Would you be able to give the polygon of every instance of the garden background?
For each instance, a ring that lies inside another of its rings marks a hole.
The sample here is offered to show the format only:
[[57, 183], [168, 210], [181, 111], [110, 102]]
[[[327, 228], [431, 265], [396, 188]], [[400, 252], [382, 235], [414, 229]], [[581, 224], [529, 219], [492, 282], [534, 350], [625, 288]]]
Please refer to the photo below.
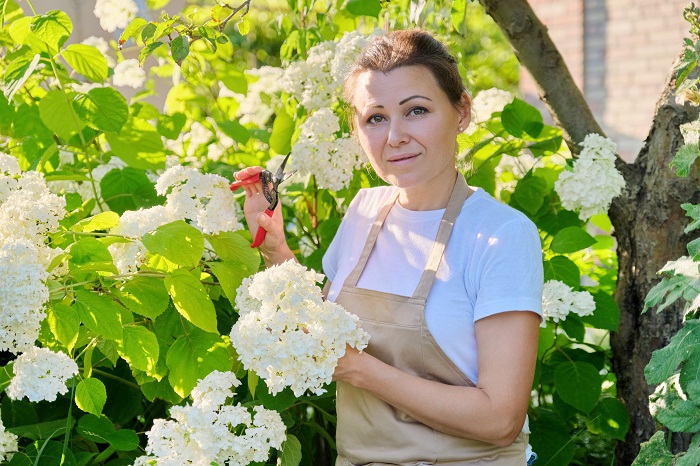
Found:
[[[245, 364], [248, 347], [236, 345], [232, 325], [244, 316], [248, 278], [260, 269], [260, 259], [240, 221], [240, 197], [227, 190], [234, 170], [249, 165], [277, 166], [282, 155], [292, 152], [291, 166], [300, 172], [287, 185], [282, 199], [289, 241], [303, 266], [320, 271], [320, 260], [356, 191], [378, 184], [350, 133], [339, 90], [344, 70], [370, 36], [384, 30], [422, 27], [447, 42], [474, 97], [474, 123], [460, 139], [459, 162], [469, 181], [530, 216], [540, 230], [545, 270], [545, 314], [530, 412], [531, 442], [542, 464], [700, 464], [700, 363], [698, 242], [692, 238], [700, 216], [696, 161], [698, 150], [697, 108], [698, 12], [692, 5], [685, 13], [686, 41], [677, 45], [684, 53], [661, 91], [648, 137], [631, 164], [615, 156], [614, 143], [591, 134], [605, 135], [544, 27], [526, 1], [381, 2], [377, 0], [202, 3], [172, 10], [166, 0], [89, 2], [89, 9], [112, 40], [80, 37], [70, 16], [51, 5], [0, 0], [0, 68], [2, 72], [0, 109], [0, 316], [2, 411], [1, 455], [12, 464], [160, 464], [158, 446], [169, 445], [171, 452], [206, 450], [218, 438], [186, 413], [204, 412], [211, 427], [228, 412], [222, 435], [232, 444], [228, 464], [331, 465], [334, 455], [334, 389], [302, 395], [288, 388], [271, 396], [261, 374]], [[240, 379], [235, 396], [225, 393], [215, 410], [204, 408], [207, 390], [197, 382], [213, 372]], [[520, 65], [528, 69], [546, 110], [539, 110], [517, 96]], [[282, 440], [278, 419], [287, 429]]]

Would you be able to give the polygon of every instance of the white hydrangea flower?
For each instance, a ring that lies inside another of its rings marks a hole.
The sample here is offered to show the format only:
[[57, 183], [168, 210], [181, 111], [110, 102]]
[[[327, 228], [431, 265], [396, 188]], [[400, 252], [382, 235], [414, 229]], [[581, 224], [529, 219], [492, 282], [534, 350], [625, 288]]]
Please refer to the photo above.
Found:
[[489, 89], [480, 91], [472, 100], [472, 113], [474, 122], [479, 123], [484, 122], [490, 119], [493, 113], [502, 112], [505, 106], [513, 101], [514, 97], [510, 92], [496, 88]]
[[559, 196], [564, 207], [579, 213], [579, 218], [586, 220], [600, 212], [606, 212], [609, 208], [613, 198], [620, 194], [625, 185], [624, 179], [615, 166], [616, 143], [597, 134], [588, 134], [582, 144], [583, 149], [573, 166], [573, 171], [563, 171], [555, 183], [555, 190]]
[[336, 133], [341, 130], [338, 116], [330, 108], [324, 108], [315, 112], [301, 125], [299, 137], [293, 146], [290, 167], [299, 171], [301, 175], [311, 174], [315, 175], [319, 187], [337, 191], [347, 186], [352, 179], [355, 170], [361, 167], [364, 159], [364, 153], [360, 145], [352, 135], [346, 134], [341, 137], [336, 137]]
[[140, 67], [137, 59], [126, 59], [114, 66], [114, 74], [112, 78], [114, 86], [121, 87], [131, 87], [135, 89], [142, 87], [147, 78], [147, 74], [145, 70]]
[[322, 42], [309, 49], [306, 61], [292, 63], [285, 70], [281, 83], [283, 89], [290, 94], [305, 108], [310, 112], [321, 109], [332, 107], [341, 97], [342, 84], [346, 73], [351, 65], [359, 55], [364, 47], [376, 32], [368, 37], [357, 32], [345, 33], [338, 43], [331, 41]]
[[274, 111], [270, 104], [264, 102], [262, 94], [270, 96], [272, 103], [276, 103], [279, 99], [275, 97], [275, 93], [283, 90], [282, 82], [285, 70], [279, 67], [263, 66], [262, 67], [245, 71], [245, 74], [257, 77], [257, 80], [249, 84], [246, 95], [239, 94], [228, 90], [223, 83], [220, 83], [220, 97], [234, 97], [239, 103], [239, 107], [236, 114], [241, 124], [246, 124], [251, 123], [258, 127], [263, 127], [274, 113]]
[[595, 310], [595, 303], [592, 295], [586, 291], [577, 292], [563, 282], [556, 280], [550, 280], [544, 283], [542, 302], [544, 322], [541, 324], [545, 327], [546, 321], [550, 320], [556, 323], [565, 320], [569, 313], [572, 312], [582, 317], [593, 314]]
[[147, 233], [152, 231], [163, 225], [176, 220], [176, 218], [171, 216], [168, 210], [165, 206], [155, 206], [145, 209], [139, 209], [135, 211], [125, 211], [120, 218], [119, 223], [110, 230], [111, 234], [121, 235], [127, 238], [134, 239], [140, 239]]
[[682, 124], [679, 128], [684, 139], [684, 144], [693, 144], [697, 145], [700, 141], [700, 121], [696, 120], [689, 123]]
[[280, 449], [286, 437], [285, 426], [278, 412], [269, 410], [261, 406], [253, 407], [254, 415], [246, 408], [238, 404], [234, 406], [225, 403], [233, 397], [232, 387], [241, 384], [232, 372], [214, 372], [199, 382], [191, 394], [195, 402], [191, 405], [171, 407], [170, 420], [156, 419], [151, 430], [147, 432], [148, 442], [146, 449], [148, 456], [142, 457], [134, 464], [167, 465], [195, 465], [226, 464], [230, 466], [246, 466], [254, 461], [265, 462], [269, 457], [270, 448]]
[[157, 193], [166, 196], [166, 210], [172, 219], [186, 219], [192, 221], [194, 226], [198, 228], [205, 234], [215, 234], [225, 231], [234, 231], [242, 229], [242, 225], [238, 220], [239, 208], [230, 189], [230, 182], [222, 176], [211, 174], [202, 174], [197, 169], [178, 165], [170, 168], [161, 175], [155, 185]]
[[101, 52], [106, 59], [109, 67], [114, 68], [116, 64], [115, 58], [112, 55], [112, 50], [108, 42], [104, 38], [95, 36], [90, 36], [80, 43], [94, 47]]
[[6, 153], [0, 152], [0, 174], [5, 175], [14, 176], [18, 176], [21, 174], [21, 170], [18, 159]]
[[49, 401], [55, 401], [58, 394], [65, 394], [68, 390], [66, 383], [69, 379], [78, 374], [78, 367], [75, 361], [62, 352], [57, 353], [45, 348], [33, 347], [16, 358], [13, 368], [14, 375], [7, 389], [8, 397], [14, 400], [19, 400], [26, 397], [32, 402], [44, 400]]
[[18, 452], [18, 437], [14, 434], [5, 430], [4, 425], [0, 419], [0, 461], [8, 461], [12, 459], [14, 453]]
[[321, 292], [317, 284], [323, 277], [293, 261], [289, 261], [280, 265], [271, 267], [244, 280], [237, 292], [236, 303], [240, 315], [230, 334], [231, 341], [245, 367], [254, 371], [265, 380], [270, 393], [274, 394], [289, 386], [298, 397], [308, 390], [317, 394], [324, 393], [323, 385], [330, 383], [339, 358], [345, 354], [346, 343], [362, 351], [367, 345], [370, 336], [361, 329], [358, 317], [349, 313], [338, 304], [323, 300]]
[[125, 28], [138, 12], [138, 5], [132, 0], [97, 0], [95, 5], [94, 12], [95, 16], [99, 19], [101, 27], [106, 31], [111, 33], [119, 29]]
[[15, 354], [27, 350], [33, 346], [39, 335], [41, 322], [46, 317], [44, 307], [49, 298], [49, 291], [46, 285], [48, 274], [44, 265], [40, 263], [39, 254], [35, 245], [25, 239], [17, 239], [0, 246], [0, 311], [0, 351], [9, 351]]
[[136, 273], [146, 261], [148, 250], [142, 242], [138, 240], [127, 242], [119, 242], [109, 245], [108, 249], [112, 257], [119, 274], [126, 275]]
[[215, 370], [199, 381], [191, 393], [193, 401], [193, 406], [208, 410], [219, 410], [225, 404], [226, 400], [233, 397], [235, 393], [231, 388], [240, 386], [240, 382], [233, 372], [221, 372]]

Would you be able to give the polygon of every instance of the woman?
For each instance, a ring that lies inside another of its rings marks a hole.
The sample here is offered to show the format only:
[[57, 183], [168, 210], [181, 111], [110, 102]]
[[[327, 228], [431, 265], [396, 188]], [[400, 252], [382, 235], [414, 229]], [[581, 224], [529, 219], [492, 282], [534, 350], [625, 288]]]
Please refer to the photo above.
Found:
[[[354, 130], [375, 171], [389, 186], [362, 190], [353, 201], [322, 263], [328, 279], [324, 291], [327, 297], [359, 316], [371, 337], [369, 347], [361, 353], [350, 347], [336, 369], [338, 422], [337, 430], [338, 466], [365, 465], [412, 465], [425, 464], [522, 466], [526, 464], [527, 432], [526, 414], [534, 373], [541, 308], [542, 269], [540, 240], [536, 228], [524, 215], [494, 200], [485, 191], [468, 187], [455, 165], [456, 137], [470, 122], [470, 102], [454, 60], [443, 45], [423, 31], [395, 31], [377, 39], [367, 47], [347, 76], [345, 87], [346, 100], [352, 107]], [[285, 243], [280, 211], [271, 218], [258, 214], [266, 206], [259, 184], [246, 188], [246, 217], [253, 232], [258, 224], [269, 232], [260, 249], [268, 266], [295, 258]], [[241, 180], [261, 169], [245, 168], [235, 176]]]

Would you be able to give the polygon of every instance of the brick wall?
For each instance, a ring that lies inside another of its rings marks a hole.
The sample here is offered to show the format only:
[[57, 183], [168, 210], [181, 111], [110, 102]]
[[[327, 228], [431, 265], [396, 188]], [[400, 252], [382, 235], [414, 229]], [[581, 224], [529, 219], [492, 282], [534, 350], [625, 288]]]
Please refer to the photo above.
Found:
[[[633, 158], [641, 147], [650, 127], [656, 103], [674, 61], [681, 51], [683, 37], [687, 36], [688, 27], [682, 16], [683, 9], [690, 3], [686, 0], [530, 0], [531, 5], [542, 22], [548, 27], [550, 34], [563, 56], [576, 82], [582, 90], [593, 111], [609, 137], [616, 141], [621, 154], [628, 159]], [[536, 98], [536, 92], [530, 77], [524, 72], [521, 88], [528, 99]]]

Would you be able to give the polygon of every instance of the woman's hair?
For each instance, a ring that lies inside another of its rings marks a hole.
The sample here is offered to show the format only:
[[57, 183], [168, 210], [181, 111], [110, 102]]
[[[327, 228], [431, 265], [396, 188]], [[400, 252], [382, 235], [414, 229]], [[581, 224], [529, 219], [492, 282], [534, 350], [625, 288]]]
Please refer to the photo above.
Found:
[[353, 101], [357, 76], [366, 71], [379, 71], [386, 74], [395, 69], [407, 66], [422, 66], [431, 72], [439, 86], [445, 93], [452, 105], [458, 108], [460, 106], [465, 88], [455, 60], [442, 43], [424, 31], [412, 30], [397, 30], [375, 38], [364, 50], [347, 73], [344, 85], [345, 101], [349, 103]]

